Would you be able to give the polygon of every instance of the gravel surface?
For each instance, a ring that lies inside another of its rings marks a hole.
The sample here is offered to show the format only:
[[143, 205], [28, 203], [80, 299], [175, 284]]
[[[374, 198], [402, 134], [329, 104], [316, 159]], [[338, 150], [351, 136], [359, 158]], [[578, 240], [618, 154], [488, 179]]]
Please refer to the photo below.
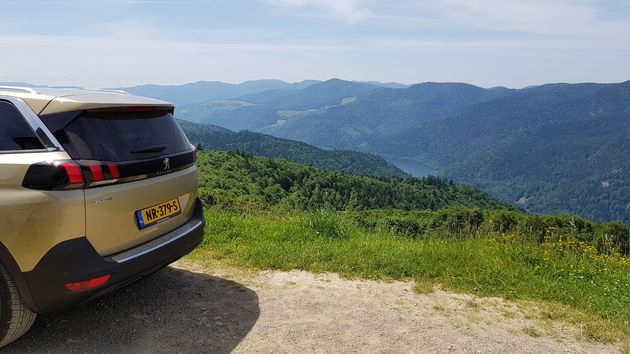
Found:
[[428, 294], [415, 294], [411, 282], [385, 282], [342, 279], [333, 274], [315, 274], [299, 271], [284, 272], [270, 271], [252, 273], [228, 268], [204, 269], [193, 263], [180, 262], [154, 275], [103, 299], [71, 311], [39, 316], [32, 330], [23, 338], [5, 348], [6, 353], [200, 353], [302, 352], [455, 353], [618, 353], [618, 347], [579, 340], [579, 329], [560, 323], [542, 328], [521, 306], [498, 298], [480, 298], [436, 290]]

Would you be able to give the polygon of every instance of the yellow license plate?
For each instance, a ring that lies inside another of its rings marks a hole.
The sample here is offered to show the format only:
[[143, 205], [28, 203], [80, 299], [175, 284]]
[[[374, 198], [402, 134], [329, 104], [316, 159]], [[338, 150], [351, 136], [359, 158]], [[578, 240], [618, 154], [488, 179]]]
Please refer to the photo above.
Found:
[[140, 210], [136, 211], [136, 219], [141, 230], [147, 227], [158, 223], [166, 220], [181, 213], [180, 203], [178, 199], [174, 199]]

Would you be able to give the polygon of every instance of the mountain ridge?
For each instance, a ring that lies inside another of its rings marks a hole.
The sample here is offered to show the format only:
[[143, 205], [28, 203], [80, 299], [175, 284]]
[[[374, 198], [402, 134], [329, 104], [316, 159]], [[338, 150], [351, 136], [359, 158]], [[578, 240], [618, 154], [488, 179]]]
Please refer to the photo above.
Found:
[[626, 141], [630, 133], [630, 81], [610, 84], [592, 83], [571, 84], [555, 83], [520, 89], [498, 87], [487, 89], [464, 83], [420, 83], [404, 89], [372, 88], [358, 93], [349, 101], [346, 94], [331, 95], [326, 105], [317, 98], [298, 92], [281, 104], [265, 103], [222, 112], [216, 115], [201, 113], [200, 119], [230, 128], [249, 129], [318, 146], [371, 152], [388, 157], [413, 159], [430, 167], [440, 175], [470, 184], [512, 203], [519, 202], [530, 211], [540, 213], [568, 212], [594, 219], [630, 221], [630, 144]]

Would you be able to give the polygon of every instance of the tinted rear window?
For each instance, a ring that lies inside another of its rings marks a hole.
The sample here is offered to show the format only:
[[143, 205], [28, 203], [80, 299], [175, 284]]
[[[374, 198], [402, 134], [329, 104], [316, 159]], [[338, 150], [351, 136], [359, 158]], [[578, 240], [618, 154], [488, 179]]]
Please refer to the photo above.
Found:
[[0, 151], [12, 151], [21, 150], [42, 149], [44, 148], [42, 144], [15, 106], [8, 102], [4, 101], [0, 101]]
[[[192, 146], [170, 112], [158, 111], [156, 112], [116, 112], [98, 113], [94, 112], [84, 113], [74, 117], [60, 129], [52, 131], [73, 159], [78, 159], [119, 162], [150, 159], [192, 150]], [[49, 117], [43, 120], [47, 125], [58, 117]]]

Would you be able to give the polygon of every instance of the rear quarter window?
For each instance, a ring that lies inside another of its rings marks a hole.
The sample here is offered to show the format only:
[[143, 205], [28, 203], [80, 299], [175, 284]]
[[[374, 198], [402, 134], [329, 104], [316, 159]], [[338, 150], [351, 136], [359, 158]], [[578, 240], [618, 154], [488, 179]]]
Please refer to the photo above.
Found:
[[44, 147], [41, 142], [31, 128], [26, 122], [21, 114], [13, 104], [5, 101], [0, 101], [0, 151], [15, 151], [26, 150], [43, 149]]

